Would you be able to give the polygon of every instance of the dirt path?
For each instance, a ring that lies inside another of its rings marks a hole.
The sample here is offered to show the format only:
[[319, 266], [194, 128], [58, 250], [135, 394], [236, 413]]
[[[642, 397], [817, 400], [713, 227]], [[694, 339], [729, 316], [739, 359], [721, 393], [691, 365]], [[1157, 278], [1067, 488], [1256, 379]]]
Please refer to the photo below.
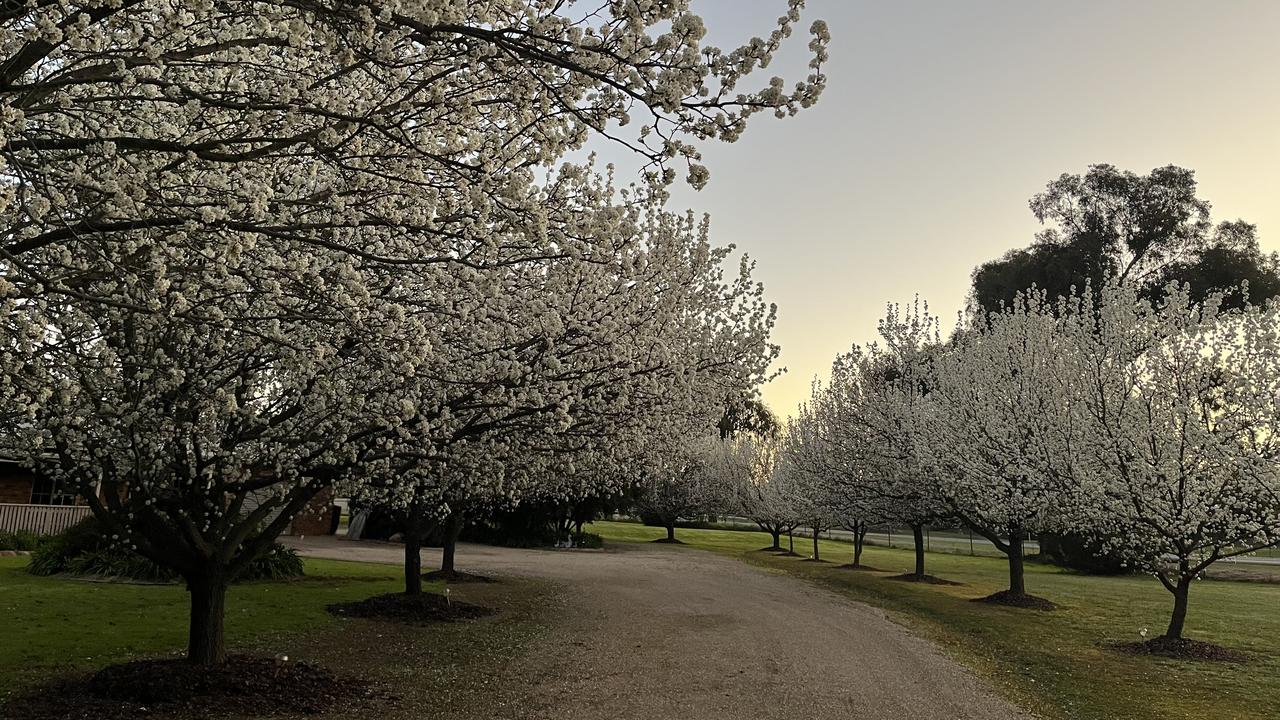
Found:
[[[546, 578], [563, 585], [569, 598], [552, 620], [553, 633], [503, 679], [502, 718], [751, 718], [769, 719], [814, 718], [1009, 719], [1030, 717], [997, 698], [968, 672], [876, 610], [801, 581], [706, 552], [680, 547], [634, 545], [607, 552], [525, 551], [460, 545], [458, 568], [480, 573]], [[397, 563], [403, 552], [399, 546], [318, 538], [292, 541], [305, 556]], [[438, 562], [438, 551], [424, 551], [424, 569]], [[475, 717], [498, 717], [481, 707]]]

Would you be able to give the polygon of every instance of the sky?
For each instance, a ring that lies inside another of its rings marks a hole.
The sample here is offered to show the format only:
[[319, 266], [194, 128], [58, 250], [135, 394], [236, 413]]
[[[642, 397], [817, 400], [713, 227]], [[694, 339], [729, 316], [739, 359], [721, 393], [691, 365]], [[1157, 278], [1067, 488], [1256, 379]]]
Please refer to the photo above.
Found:
[[[779, 310], [775, 337], [786, 373], [762, 389], [765, 401], [781, 416], [792, 414], [816, 377], [825, 377], [836, 354], [873, 339], [887, 302], [910, 302], [918, 294], [949, 327], [965, 302], [972, 268], [1011, 249], [1028, 245], [1039, 227], [1026, 202], [1051, 179], [1101, 162], [1142, 173], [1169, 163], [1195, 169], [1201, 197], [1212, 202], [1214, 221], [1241, 218], [1257, 225], [1263, 249], [1280, 251], [1280, 2], [1274, 0], [1075, 2], [860, 0], [809, 0], [801, 26], [821, 17], [832, 33], [827, 89], [816, 106], [784, 121], [759, 115], [739, 142], [702, 147], [712, 182], [702, 191], [676, 187], [670, 205], [711, 214], [713, 241], [734, 244], [757, 261], [756, 275]], [[768, 32], [785, 8], [784, 0], [691, 0], [709, 30], [708, 43], [727, 48]], [[775, 73], [792, 84], [806, 75], [808, 35], [797, 32], [784, 55], [751, 85], [762, 85]]]

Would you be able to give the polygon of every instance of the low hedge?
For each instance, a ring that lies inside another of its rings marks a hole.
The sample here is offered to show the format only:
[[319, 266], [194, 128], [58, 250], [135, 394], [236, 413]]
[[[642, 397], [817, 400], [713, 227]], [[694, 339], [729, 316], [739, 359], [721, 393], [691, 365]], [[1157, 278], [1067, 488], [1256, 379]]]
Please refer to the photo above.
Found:
[[0, 551], [31, 551], [35, 550], [48, 541], [48, 538], [24, 531], [0, 532]]
[[[27, 568], [31, 574], [42, 576], [62, 574], [91, 577], [114, 577], [145, 581], [164, 582], [176, 581], [179, 575], [170, 569], [163, 567], [111, 540], [104, 535], [101, 525], [95, 517], [89, 517], [61, 534], [50, 538], [34, 550]], [[302, 576], [304, 572], [302, 559], [291, 549], [275, 542], [266, 553], [252, 561], [235, 580], [240, 581], [264, 579], [278, 580]]]

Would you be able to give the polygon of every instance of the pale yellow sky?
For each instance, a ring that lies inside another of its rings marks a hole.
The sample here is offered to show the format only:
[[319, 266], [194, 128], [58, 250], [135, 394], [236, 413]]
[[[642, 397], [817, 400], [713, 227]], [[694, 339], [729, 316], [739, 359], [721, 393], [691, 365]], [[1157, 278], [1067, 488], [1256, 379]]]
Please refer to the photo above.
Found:
[[[1265, 249], [1280, 247], [1280, 1], [1014, 2], [810, 0], [803, 26], [819, 16], [828, 22], [832, 36], [829, 87], [818, 106], [786, 121], [760, 120], [738, 143], [705, 148], [713, 180], [701, 193], [679, 188], [672, 205], [711, 213], [714, 240], [735, 243], [758, 261], [758, 277], [780, 310], [776, 335], [788, 373], [764, 388], [765, 399], [782, 416], [792, 412], [816, 375], [825, 376], [835, 354], [873, 338], [886, 301], [908, 302], [917, 293], [949, 322], [963, 304], [973, 267], [1014, 247], [1028, 245], [1037, 227], [1026, 201], [1050, 179], [1104, 161], [1136, 172], [1171, 163], [1196, 169], [1202, 197], [1213, 202], [1215, 219], [1241, 218], [1257, 224]], [[718, 45], [766, 33], [785, 4], [780, 0], [693, 0]], [[767, 73], [792, 79], [802, 75], [807, 38], [797, 33], [787, 56]]]

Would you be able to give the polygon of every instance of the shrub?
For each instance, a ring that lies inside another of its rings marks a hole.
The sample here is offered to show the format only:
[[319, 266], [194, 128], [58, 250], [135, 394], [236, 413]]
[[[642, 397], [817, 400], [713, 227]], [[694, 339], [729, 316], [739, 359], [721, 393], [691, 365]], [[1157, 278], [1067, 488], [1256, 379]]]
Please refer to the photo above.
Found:
[[1053, 564], [1089, 574], [1100, 575], [1116, 575], [1131, 572], [1120, 558], [1107, 554], [1101, 544], [1083, 536], [1071, 533], [1041, 533], [1038, 537], [1041, 558]]
[[[104, 536], [100, 523], [93, 517], [89, 517], [61, 534], [46, 541], [33, 553], [27, 569], [31, 574], [45, 576], [63, 573], [80, 576], [116, 577], [147, 581], [168, 582], [178, 580], [177, 574], [132, 551]], [[303, 576], [303, 562], [292, 549], [276, 543], [265, 554], [251, 562], [239, 576], [236, 581], [266, 579], [277, 580]]]
[[583, 532], [575, 535], [573, 539], [575, 547], [587, 549], [598, 549], [602, 548], [604, 544], [601, 536], [594, 533]]
[[14, 532], [0, 532], [0, 550], [25, 551], [30, 551], [35, 550], [47, 541], [47, 538], [25, 531], [16, 531]]
[[252, 561], [238, 577], [237, 581], [262, 580], [280, 580], [304, 576], [304, 568], [303, 561], [294, 550], [279, 543], [274, 543], [267, 552]]

